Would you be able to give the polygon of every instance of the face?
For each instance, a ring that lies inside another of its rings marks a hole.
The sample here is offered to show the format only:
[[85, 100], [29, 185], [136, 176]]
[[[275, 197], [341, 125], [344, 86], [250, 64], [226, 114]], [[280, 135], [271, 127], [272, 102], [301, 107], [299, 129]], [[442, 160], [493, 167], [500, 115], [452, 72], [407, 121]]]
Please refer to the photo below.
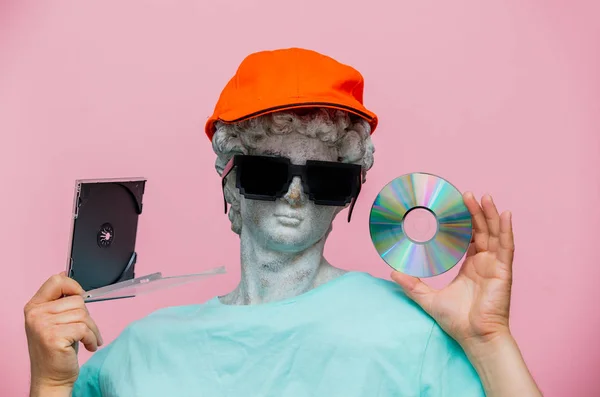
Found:
[[[287, 252], [300, 252], [315, 244], [329, 232], [332, 222], [341, 207], [315, 205], [308, 197], [303, 190], [300, 178], [295, 176], [287, 192], [283, 198], [272, 201], [251, 200], [240, 195], [241, 203], [242, 233], [249, 233], [269, 249]], [[308, 160], [337, 161], [337, 149], [329, 147], [319, 139], [307, 137], [296, 133], [276, 136], [271, 136], [262, 141], [260, 150], [251, 154], [287, 157], [295, 164], [302, 165]]]

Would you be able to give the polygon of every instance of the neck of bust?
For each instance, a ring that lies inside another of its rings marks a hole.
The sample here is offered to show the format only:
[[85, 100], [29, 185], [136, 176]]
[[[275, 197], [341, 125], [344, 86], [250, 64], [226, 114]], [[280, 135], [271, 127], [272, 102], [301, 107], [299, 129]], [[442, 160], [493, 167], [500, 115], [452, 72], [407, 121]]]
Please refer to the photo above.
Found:
[[222, 303], [236, 305], [249, 305], [272, 302], [294, 297], [304, 293], [344, 273], [343, 270], [335, 268], [329, 264], [323, 255], [327, 234], [319, 241], [301, 252], [288, 252], [272, 250], [250, 233], [245, 233], [243, 228], [240, 236], [241, 266], [241, 280], [235, 290], [220, 299]]

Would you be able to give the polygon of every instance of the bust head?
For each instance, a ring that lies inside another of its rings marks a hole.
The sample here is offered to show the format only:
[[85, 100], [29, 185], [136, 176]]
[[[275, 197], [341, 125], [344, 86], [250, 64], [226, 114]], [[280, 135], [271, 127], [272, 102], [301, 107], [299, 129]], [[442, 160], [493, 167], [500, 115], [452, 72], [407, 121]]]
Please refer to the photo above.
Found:
[[[370, 125], [365, 121], [344, 111], [322, 108], [309, 108], [273, 113], [235, 123], [216, 122], [213, 140], [213, 149], [217, 155], [216, 168], [220, 175], [233, 155], [268, 155], [288, 158], [294, 164], [303, 165], [308, 160], [316, 160], [359, 164], [362, 168], [364, 182], [368, 170], [372, 167], [374, 149], [370, 137]], [[229, 205], [229, 218], [234, 232], [241, 235], [247, 233], [268, 250], [287, 252], [300, 252], [324, 239], [331, 230], [333, 219], [344, 207], [316, 205], [303, 190], [299, 176], [294, 178], [283, 198], [272, 201], [248, 200], [235, 188], [235, 168], [228, 176], [224, 191], [225, 198]]]

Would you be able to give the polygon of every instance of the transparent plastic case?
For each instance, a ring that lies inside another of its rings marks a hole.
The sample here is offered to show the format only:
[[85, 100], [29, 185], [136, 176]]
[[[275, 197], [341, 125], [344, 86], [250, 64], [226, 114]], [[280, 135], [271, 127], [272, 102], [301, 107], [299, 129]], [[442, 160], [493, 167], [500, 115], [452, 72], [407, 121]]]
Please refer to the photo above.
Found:
[[93, 302], [124, 298], [137, 296], [182, 285], [187, 283], [200, 281], [217, 275], [226, 273], [225, 267], [222, 266], [199, 273], [175, 276], [163, 277], [160, 272], [120, 282], [107, 286], [87, 291], [84, 296], [85, 302]]

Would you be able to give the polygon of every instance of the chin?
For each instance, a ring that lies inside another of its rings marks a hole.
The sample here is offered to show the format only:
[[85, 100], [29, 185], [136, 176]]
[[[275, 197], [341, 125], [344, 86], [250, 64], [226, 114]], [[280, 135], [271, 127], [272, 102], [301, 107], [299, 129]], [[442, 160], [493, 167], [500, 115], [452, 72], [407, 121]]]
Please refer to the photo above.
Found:
[[268, 248], [275, 251], [288, 252], [300, 252], [305, 250], [319, 241], [319, 240], [298, 230], [283, 230], [279, 229], [265, 233], [264, 240]]
[[323, 237], [324, 233], [311, 227], [311, 223], [304, 220], [300, 225], [292, 226], [286, 226], [276, 221], [261, 225], [259, 228], [261, 230], [262, 238], [268, 248], [275, 251], [288, 252], [301, 252], [319, 242]]

